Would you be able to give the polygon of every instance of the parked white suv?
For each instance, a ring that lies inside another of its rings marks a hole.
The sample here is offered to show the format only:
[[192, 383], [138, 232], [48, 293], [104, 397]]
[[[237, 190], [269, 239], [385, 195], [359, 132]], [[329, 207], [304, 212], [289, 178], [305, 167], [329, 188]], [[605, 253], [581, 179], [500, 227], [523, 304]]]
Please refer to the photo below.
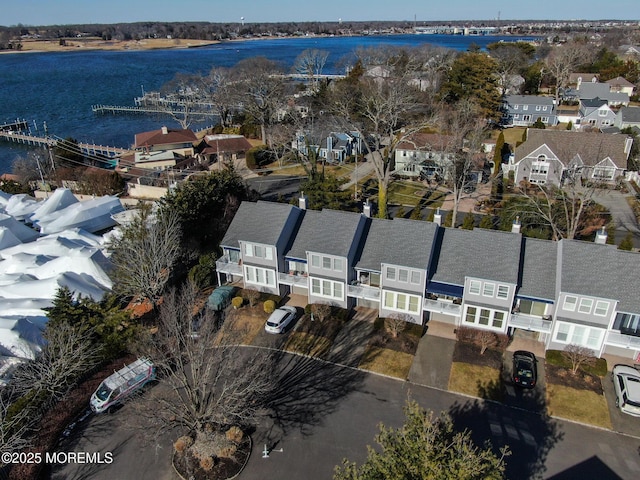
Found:
[[612, 372], [612, 376], [616, 397], [616, 406], [623, 412], [635, 416], [640, 416], [640, 371], [630, 366], [624, 365], [615, 365]]

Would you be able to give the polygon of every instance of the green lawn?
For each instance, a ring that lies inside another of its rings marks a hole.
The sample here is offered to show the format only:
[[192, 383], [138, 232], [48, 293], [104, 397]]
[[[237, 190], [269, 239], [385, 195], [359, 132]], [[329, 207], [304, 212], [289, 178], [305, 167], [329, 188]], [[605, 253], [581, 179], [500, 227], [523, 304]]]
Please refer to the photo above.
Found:
[[414, 357], [413, 355], [388, 349], [378, 347], [370, 346], [366, 351], [360, 363], [359, 368], [370, 371], [398, 378], [403, 380], [407, 379]]
[[605, 397], [592, 391], [586, 390], [581, 390], [554, 384], [547, 384], [547, 405], [549, 414], [555, 416], [605, 428], [610, 429], [612, 428], [609, 411]]

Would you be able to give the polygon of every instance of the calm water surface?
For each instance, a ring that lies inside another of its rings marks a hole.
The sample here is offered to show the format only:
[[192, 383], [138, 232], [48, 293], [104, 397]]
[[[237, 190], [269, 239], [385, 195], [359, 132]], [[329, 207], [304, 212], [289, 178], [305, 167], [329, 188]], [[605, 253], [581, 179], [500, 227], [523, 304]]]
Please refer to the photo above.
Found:
[[[129, 147], [133, 142], [135, 133], [156, 129], [164, 125], [174, 128], [178, 126], [171, 120], [138, 115], [96, 115], [91, 110], [91, 105], [133, 105], [133, 99], [145, 91], [157, 90], [177, 73], [206, 74], [214, 66], [229, 67], [246, 58], [261, 56], [280, 62], [289, 68], [304, 49], [319, 49], [329, 52], [325, 73], [342, 73], [345, 60], [352, 59], [357, 48], [383, 45], [412, 47], [427, 43], [458, 50], [466, 50], [472, 42], [482, 47], [502, 39], [514, 41], [524, 38], [517, 37], [429, 35], [396, 35], [388, 36], [305, 38], [228, 42], [201, 48], [145, 51], [89, 51], [81, 52], [4, 54], [0, 55], [0, 124], [20, 118], [29, 121], [33, 133], [43, 134], [45, 123], [48, 133], [65, 138], [71, 137], [83, 142], [92, 142], [103, 145]], [[26, 156], [30, 148], [0, 141], [0, 173], [10, 172], [13, 160], [18, 156]]]

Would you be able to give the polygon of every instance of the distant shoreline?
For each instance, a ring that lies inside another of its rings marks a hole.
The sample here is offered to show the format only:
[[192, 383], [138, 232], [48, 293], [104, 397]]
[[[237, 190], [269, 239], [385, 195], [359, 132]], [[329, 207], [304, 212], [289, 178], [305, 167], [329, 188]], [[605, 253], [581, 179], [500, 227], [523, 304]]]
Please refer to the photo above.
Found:
[[183, 49], [205, 47], [211, 45], [222, 43], [222, 41], [216, 40], [207, 41], [194, 39], [155, 39], [133, 40], [122, 41], [116, 40], [108, 41], [98, 38], [73, 38], [65, 40], [63, 45], [59, 40], [34, 40], [28, 39], [21, 42], [22, 48], [19, 50], [14, 49], [0, 50], [0, 54], [46, 53], [56, 53], [86, 51], [139, 51], [165, 49]]

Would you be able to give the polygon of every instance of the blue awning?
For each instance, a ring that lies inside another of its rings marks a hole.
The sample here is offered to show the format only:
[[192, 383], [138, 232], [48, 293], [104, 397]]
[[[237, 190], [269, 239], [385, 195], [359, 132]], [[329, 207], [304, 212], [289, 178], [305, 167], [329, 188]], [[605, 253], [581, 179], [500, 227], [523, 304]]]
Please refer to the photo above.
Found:
[[434, 282], [429, 282], [427, 286], [427, 293], [445, 295], [462, 298], [463, 297], [464, 287], [462, 286], [442, 283]]
[[517, 300], [518, 299], [523, 299], [535, 302], [550, 304], [554, 304], [553, 300], [544, 299], [522, 295], [516, 295]]

